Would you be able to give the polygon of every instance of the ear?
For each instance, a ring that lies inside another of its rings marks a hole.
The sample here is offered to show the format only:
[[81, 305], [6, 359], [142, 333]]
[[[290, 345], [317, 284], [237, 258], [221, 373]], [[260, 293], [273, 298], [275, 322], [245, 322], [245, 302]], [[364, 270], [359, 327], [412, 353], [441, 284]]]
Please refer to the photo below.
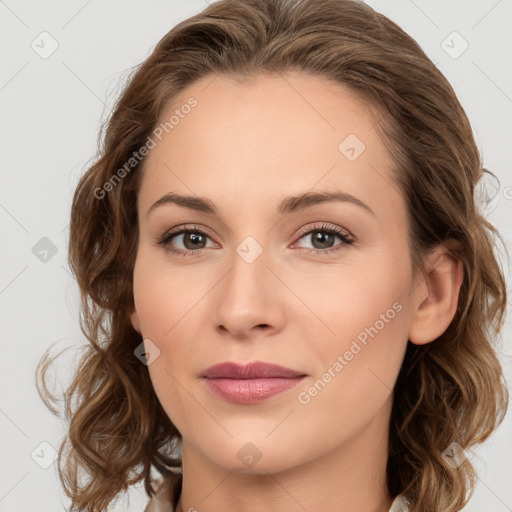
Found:
[[134, 305], [130, 314], [130, 317], [131, 323], [134, 329], [140, 334], [143, 334], [141, 333], [140, 320], [138, 314]]
[[463, 279], [463, 269], [461, 261], [452, 254], [446, 244], [435, 249], [427, 258], [426, 265], [427, 275], [419, 277], [422, 281], [415, 286], [413, 303], [414, 309], [409, 332], [409, 339], [413, 344], [422, 345], [433, 341], [445, 332], [455, 315], [458, 303], [459, 292]]

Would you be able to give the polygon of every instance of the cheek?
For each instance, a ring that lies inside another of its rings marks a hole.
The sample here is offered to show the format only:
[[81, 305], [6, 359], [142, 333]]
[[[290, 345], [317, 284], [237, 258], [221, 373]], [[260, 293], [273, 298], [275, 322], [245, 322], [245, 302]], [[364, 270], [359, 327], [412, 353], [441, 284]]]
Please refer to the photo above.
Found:
[[407, 340], [407, 325], [405, 309], [401, 302], [383, 293], [383, 297], [374, 296], [372, 301], [358, 299], [353, 296], [349, 307], [344, 308], [333, 318], [332, 327], [336, 334], [336, 338], [318, 346], [317, 353], [322, 366], [318, 372], [326, 372], [335, 365], [334, 371], [342, 376], [344, 393], [355, 397], [364, 395], [364, 389], [379, 381], [392, 388], [402, 360]]
[[138, 254], [134, 270], [134, 299], [141, 326], [143, 337], [158, 340], [162, 343], [166, 343], [171, 340], [175, 331], [188, 321], [187, 316], [193, 313], [194, 306], [204, 293], [199, 282], [195, 282], [193, 272], [180, 270], [172, 271], [161, 254], [154, 255], [145, 250], [141, 249]]
[[299, 413], [309, 425], [311, 430], [322, 432], [326, 451], [329, 447], [330, 439], [347, 438], [362, 430], [389, 401], [403, 360], [407, 343], [407, 310], [396, 287], [391, 283], [381, 283], [370, 288], [371, 294], [366, 293], [368, 289], [347, 286], [337, 294], [337, 306], [325, 303], [324, 318], [336, 335], [323, 336], [323, 341], [314, 347], [310, 354], [312, 360], [316, 360], [315, 373], [298, 392]]
[[168, 266], [159, 264], [160, 258], [151, 257], [144, 251], [139, 251], [134, 270], [134, 298], [143, 338], [152, 342], [158, 347], [159, 355], [147, 368], [156, 394], [167, 414], [179, 430], [192, 412], [197, 408], [186, 388], [193, 371], [191, 367], [197, 348], [193, 343], [202, 327], [200, 323], [205, 316], [205, 301], [200, 299], [205, 296], [204, 284], [194, 280], [194, 275], [189, 271], [170, 272]]
[[302, 299], [310, 312], [295, 321], [304, 323], [303, 317], [311, 319], [310, 328], [316, 330], [314, 339], [321, 343], [315, 346], [323, 345], [340, 350], [347, 349], [353, 339], [358, 339], [363, 344], [377, 333], [388, 333], [379, 338], [384, 339], [404, 329], [401, 319], [406, 316], [403, 312], [409, 283], [409, 276], [405, 263], [401, 270], [394, 264], [389, 256], [370, 261], [348, 262], [338, 268], [315, 269], [314, 277], [301, 275], [289, 276], [288, 281], [296, 296]]
[[303, 396], [305, 403], [309, 399], [316, 401], [318, 406], [329, 408], [329, 404], [336, 403], [340, 405], [339, 411], [353, 410], [365, 402], [372, 411], [371, 403], [377, 408], [389, 395], [395, 383], [406, 349], [409, 318], [407, 299], [410, 279], [409, 270], [406, 259], [399, 259], [390, 252], [387, 257], [376, 258], [371, 262], [354, 264], [341, 269], [335, 280], [332, 273], [319, 274], [305, 281], [299, 293], [308, 298], [308, 304], [315, 313], [316, 319], [306, 336], [306, 340], [316, 340], [307, 349], [316, 362], [314, 366], [315, 375], [308, 385]]

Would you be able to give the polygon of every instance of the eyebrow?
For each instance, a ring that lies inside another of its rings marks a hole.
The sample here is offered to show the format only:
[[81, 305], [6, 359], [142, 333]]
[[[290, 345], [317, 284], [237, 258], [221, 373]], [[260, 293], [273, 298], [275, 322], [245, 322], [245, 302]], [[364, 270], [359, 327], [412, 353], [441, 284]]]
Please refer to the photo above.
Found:
[[[287, 197], [280, 202], [276, 210], [278, 214], [283, 215], [299, 211], [310, 207], [317, 204], [335, 201], [354, 204], [364, 209], [375, 217], [375, 214], [368, 205], [352, 195], [344, 192], [308, 192], [299, 195]], [[147, 215], [156, 208], [163, 205], [172, 204], [213, 215], [218, 215], [218, 208], [212, 201], [206, 198], [195, 196], [188, 196], [171, 192], [166, 194], [156, 201], [148, 210]]]

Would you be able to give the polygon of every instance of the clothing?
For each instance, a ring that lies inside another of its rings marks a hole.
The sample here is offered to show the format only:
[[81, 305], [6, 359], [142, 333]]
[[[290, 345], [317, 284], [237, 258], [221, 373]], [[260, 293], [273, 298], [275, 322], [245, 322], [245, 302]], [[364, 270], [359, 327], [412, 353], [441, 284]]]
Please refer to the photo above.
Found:
[[389, 511], [390, 512], [409, 512], [410, 508], [410, 503], [405, 497], [405, 496], [400, 495], [395, 498], [395, 499]]
[[[168, 481], [164, 479], [157, 487], [155, 496], [151, 498], [143, 512], [173, 512], [172, 499], [172, 486], [168, 485]], [[410, 504], [404, 496], [399, 495], [395, 498], [389, 511], [390, 512], [409, 512], [410, 508], [409, 509]]]

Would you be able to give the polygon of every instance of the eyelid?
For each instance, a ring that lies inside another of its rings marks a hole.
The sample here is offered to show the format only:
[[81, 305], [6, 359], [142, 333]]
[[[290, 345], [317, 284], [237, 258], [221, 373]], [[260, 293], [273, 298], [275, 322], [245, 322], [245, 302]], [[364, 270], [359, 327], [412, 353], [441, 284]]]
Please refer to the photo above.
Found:
[[[319, 255], [328, 255], [343, 249], [344, 246], [351, 245], [356, 242], [356, 237], [354, 237], [350, 231], [337, 225], [321, 221], [316, 221], [318, 222], [302, 227], [295, 236], [295, 240], [290, 247], [292, 247], [306, 235], [310, 234], [316, 231], [321, 232], [328, 232], [341, 239], [343, 242], [331, 248], [322, 249], [310, 248], [299, 248], [304, 252], [308, 254]], [[168, 230], [164, 235], [158, 238], [156, 242], [169, 252], [183, 256], [199, 256], [207, 249], [212, 249], [206, 247], [195, 250], [179, 249], [172, 248], [167, 246], [171, 239], [180, 235], [192, 232], [198, 233], [207, 237], [216, 245], [218, 245], [210, 234], [208, 229], [194, 224], [184, 224]]]
[[184, 224], [168, 230], [161, 236], [156, 238], [157, 243], [161, 243], [176, 236], [190, 232], [199, 233], [204, 235], [212, 240], [215, 245], [219, 245], [215, 241], [215, 237], [212, 236], [209, 229], [195, 224]]
[[326, 232], [337, 237], [341, 240], [341, 243], [329, 248], [324, 249], [308, 248], [302, 247], [300, 248], [303, 253], [314, 256], [325, 257], [334, 255], [350, 246], [355, 244], [357, 240], [352, 234], [351, 232], [337, 225], [324, 222], [318, 222], [314, 224], [316, 225], [303, 227], [296, 236], [296, 242], [293, 243], [291, 247], [294, 247], [296, 243], [300, 241], [305, 235], [309, 235], [314, 232]]
[[296, 238], [300, 238], [304, 235], [309, 233], [313, 231], [329, 230], [338, 231], [343, 234], [348, 238], [355, 239], [351, 232], [345, 228], [336, 225], [321, 221], [317, 221], [313, 226], [309, 225], [304, 227], [300, 229], [298, 233], [296, 234]]
[[[322, 221], [318, 221], [310, 225], [305, 226], [298, 231], [294, 236], [296, 238], [300, 238], [304, 235], [309, 233], [314, 230], [329, 229], [338, 230], [350, 238], [355, 239], [354, 235], [348, 230], [339, 226]], [[184, 224], [166, 231], [165, 233], [161, 238], [165, 238], [172, 235], [176, 235], [188, 230], [192, 231], [196, 230], [203, 233], [213, 239], [215, 238], [209, 232], [208, 228], [194, 224]]]
[[168, 230], [164, 234], [161, 238], [173, 235], [179, 234], [184, 231], [194, 231], [201, 232], [213, 239], [214, 238], [211, 234], [211, 231], [207, 228], [203, 226], [195, 224], [182, 224]]

